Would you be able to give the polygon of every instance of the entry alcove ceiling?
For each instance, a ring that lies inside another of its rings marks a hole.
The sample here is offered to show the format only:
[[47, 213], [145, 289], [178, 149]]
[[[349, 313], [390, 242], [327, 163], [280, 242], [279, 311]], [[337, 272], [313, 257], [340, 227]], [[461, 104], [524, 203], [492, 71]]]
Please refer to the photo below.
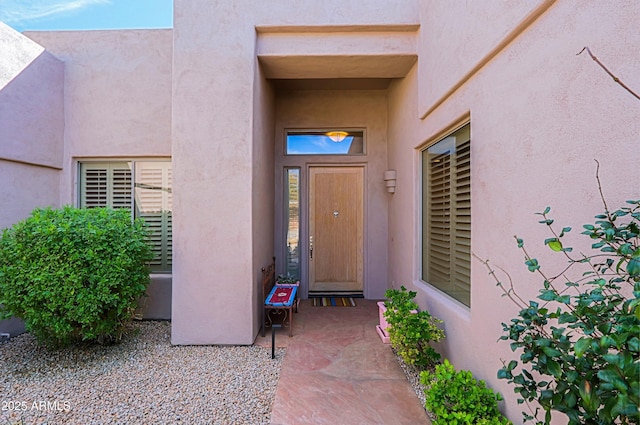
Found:
[[404, 77], [417, 61], [417, 25], [403, 25], [399, 26], [335, 27], [257, 27], [257, 56], [265, 77], [274, 80], [308, 80], [324, 81], [325, 89], [340, 89], [339, 85], [350, 86], [357, 85], [367, 89], [372, 86], [388, 85], [389, 79]]
[[336, 91], [353, 90], [383, 90], [387, 89], [392, 79], [388, 78], [338, 78], [334, 79], [274, 79], [270, 80], [277, 91], [315, 90], [332, 90]]

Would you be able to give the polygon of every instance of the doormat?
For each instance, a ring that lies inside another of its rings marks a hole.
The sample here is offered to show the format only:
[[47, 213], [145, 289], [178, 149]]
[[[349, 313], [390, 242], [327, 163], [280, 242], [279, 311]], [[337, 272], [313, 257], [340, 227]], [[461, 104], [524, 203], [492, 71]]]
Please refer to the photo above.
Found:
[[333, 307], [331, 306], [340, 307], [355, 307], [356, 305], [355, 299], [351, 297], [315, 297], [317, 298], [312, 298], [314, 307]]

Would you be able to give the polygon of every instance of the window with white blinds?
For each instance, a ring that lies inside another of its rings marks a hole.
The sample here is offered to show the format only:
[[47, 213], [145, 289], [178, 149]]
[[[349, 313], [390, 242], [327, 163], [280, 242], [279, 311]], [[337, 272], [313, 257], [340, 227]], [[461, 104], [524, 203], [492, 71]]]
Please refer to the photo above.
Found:
[[451, 134], [425, 149], [422, 154], [422, 279], [466, 305], [470, 307], [471, 216], [471, 171], [470, 124], [466, 124]]
[[149, 242], [154, 253], [154, 258], [151, 262], [151, 270], [155, 272], [171, 272], [172, 260], [172, 176], [171, 163], [167, 161], [131, 161], [127, 162], [80, 162], [80, 206], [84, 208], [100, 207], [123, 208], [130, 208], [136, 216], [144, 219], [150, 231]]

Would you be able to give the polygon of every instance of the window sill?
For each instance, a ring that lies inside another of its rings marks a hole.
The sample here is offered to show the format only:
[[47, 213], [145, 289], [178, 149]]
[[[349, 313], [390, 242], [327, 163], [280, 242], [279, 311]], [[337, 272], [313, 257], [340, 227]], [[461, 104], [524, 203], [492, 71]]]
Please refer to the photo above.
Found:
[[414, 283], [415, 287], [425, 294], [427, 299], [429, 311], [433, 312], [437, 317], [440, 312], [447, 311], [447, 315], [453, 314], [462, 320], [471, 321], [471, 308], [465, 305], [459, 301], [435, 287], [424, 281], [420, 280], [416, 280]]

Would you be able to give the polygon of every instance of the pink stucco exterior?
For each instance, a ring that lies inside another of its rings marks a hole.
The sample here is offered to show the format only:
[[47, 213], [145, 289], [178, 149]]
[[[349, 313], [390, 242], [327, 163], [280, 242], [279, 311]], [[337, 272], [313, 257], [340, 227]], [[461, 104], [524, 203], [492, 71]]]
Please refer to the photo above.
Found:
[[[64, 143], [63, 63], [48, 52], [43, 47], [0, 22], [0, 230], [24, 218], [36, 207], [59, 206], [60, 181], [62, 174], [62, 155]], [[16, 320], [0, 322], [0, 331], [18, 333], [24, 329], [22, 323]]]
[[0, 56], [2, 60], [0, 71], [0, 167], [2, 179], [0, 186], [0, 227], [4, 228], [27, 216], [33, 208], [40, 206], [59, 206], [59, 180], [61, 176], [64, 127], [63, 78], [63, 63], [48, 52], [40, 45], [0, 23]]
[[58, 206], [62, 159], [64, 128], [63, 80], [64, 67], [61, 61], [49, 53], [40, 45], [0, 23], [0, 55], [2, 59], [2, 68], [0, 72], [0, 161], [0, 197], [1, 201], [0, 216], [0, 227], [4, 228], [27, 216], [35, 206]]
[[[521, 236], [547, 266], [561, 266], [542, 244], [547, 235], [534, 214], [550, 204], [556, 222], [574, 227], [573, 240], [580, 241], [579, 229], [602, 210], [595, 175], [595, 158], [601, 163], [600, 174], [609, 207], [638, 197], [640, 126], [640, 103], [609, 78], [586, 54], [575, 56], [586, 45], [630, 87], [640, 88], [640, 36], [634, 29], [640, 6], [630, 1], [615, 7], [601, 2], [556, 2], [422, 120], [432, 104], [489, 52], [511, 28], [489, 25], [479, 26], [473, 36], [449, 34], [454, 58], [447, 58], [448, 49], [439, 52], [435, 63], [448, 62], [454, 69], [431, 68], [423, 63], [402, 80], [394, 82], [389, 90], [389, 165], [398, 170], [398, 190], [389, 204], [389, 281], [394, 287], [402, 284], [418, 292], [419, 303], [444, 321], [447, 337], [440, 348], [456, 367], [469, 369], [505, 395], [504, 409], [512, 420], [519, 421], [521, 408], [507, 382], [495, 379], [502, 360], [513, 358], [507, 343], [496, 343], [501, 333], [500, 322], [508, 322], [517, 311], [500, 293], [480, 262], [472, 261], [471, 309], [460, 304], [420, 280], [419, 199], [419, 148], [464, 116], [470, 115], [472, 148], [472, 252], [508, 270], [522, 296], [534, 298], [541, 283], [524, 266], [522, 253], [516, 248], [513, 235]], [[426, 40], [457, 28], [448, 24], [455, 17], [445, 14], [451, 2], [438, 4], [438, 19], [428, 18], [429, 25], [421, 26], [421, 48], [435, 50]], [[463, 48], [459, 43], [477, 46], [467, 61], [456, 54]], [[509, 2], [482, 2], [483, 8], [508, 8]], [[451, 5], [451, 12], [465, 12], [461, 6]], [[518, 25], [516, 15], [510, 27]], [[467, 21], [473, 17], [465, 15], [461, 19]], [[499, 11], [484, 11], [491, 16]]]
[[[64, 62], [64, 128], [65, 140], [63, 162], [66, 170], [75, 170], [77, 160], [89, 158], [132, 157], [171, 157], [171, 89], [172, 67], [172, 30], [122, 30], [117, 31], [84, 31], [26, 32], [27, 36], [46, 47], [47, 51]], [[77, 200], [76, 172], [66, 172], [61, 185], [61, 204], [73, 204]]]
[[[541, 241], [546, 237], [534, 214], [550, 204], [557, 222], [577, 229], [602, 209], [597, 190], [594, 158], [601, 162], [600, 177], [610, 207], [637, 196], [640, 179], [640, 103], [607, 76], [586, 54], [576, 55], [586, 45], [626, 84], [640, 92], [640, 34], [637, 30], [640, 3], [630, 0], [615, 3], [542, 0], [526, 2], [493, 2], [393, 0], [304, 0], [279, 2], [175, 0], [174, 30], [17, 33], [0, 24], [0, 53], [14, 59], [0, 66], [0, 225], [7, 226], [25, 216], [35, 206], [77, 202], [77, 161], [88, 158], [171, 158], [173, 170], [173, 271], [154, 292], [159, 298], [170, 296], [173, 344], [251, 344], [259, 330], [259, 271], [275, 254], [281, 272], [284, 252], [283, 167], [355, 163], [365, 167], [364, 297], [380, 299], [387, 287], [404, 285], [418, 293], [419, 304], [443, 320], [447, 336], [438, 348], [456, 367], [468, 369], [506, 396], [502, 409], [517, 424], [521, 416], [511, 388], [495, 377], [503, 359], [512, 357], [508, 345], [498, 343], [501, 325], [516, 313], [477, 260], [471, 263], [471, 307], [466, 307], [421, 280], [421, 188], [420, 151], [462, 121], [470, 121], [472, 158], [472, 252], [508, 270], [524, 297], [535, 297], [538, 283], [526, 269], [512, 238], [517, 233], [553, 268]], [[283, 156], [286, 129], [358, 128], [365, 130], [367, 151], [362, 157], [311, 158]], [[397, 172], [396, 193], [387, 193], [382, 174], [389, 169]], [[301, 293], [306, 292], [304, 272]]]

